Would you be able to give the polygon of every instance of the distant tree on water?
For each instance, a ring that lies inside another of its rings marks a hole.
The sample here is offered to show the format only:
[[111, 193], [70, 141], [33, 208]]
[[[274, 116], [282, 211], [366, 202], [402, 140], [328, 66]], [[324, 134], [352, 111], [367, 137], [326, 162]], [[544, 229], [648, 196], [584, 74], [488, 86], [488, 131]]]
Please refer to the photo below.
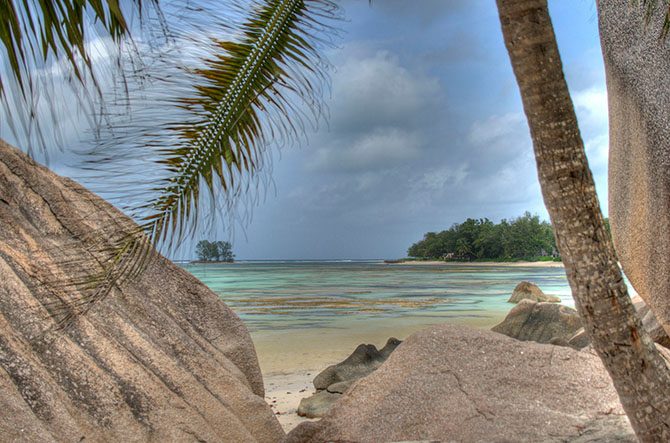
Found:
[[230, 242], [224, 241], [217, 241], [211, 242], [207, 240], [200, 240], [196, 246], [196, 252], [199, 261], [233, 262], [235, 256], [232, 251], [232, 246]]

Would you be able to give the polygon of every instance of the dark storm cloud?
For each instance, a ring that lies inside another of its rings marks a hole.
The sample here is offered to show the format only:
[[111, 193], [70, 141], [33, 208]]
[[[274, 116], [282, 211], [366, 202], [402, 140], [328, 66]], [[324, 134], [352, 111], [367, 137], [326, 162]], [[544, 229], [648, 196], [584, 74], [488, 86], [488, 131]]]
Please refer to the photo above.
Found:
[[446, 15], [462, 12], [473, 5], [472, 0], [422, 0], [418, 1], [398, 0], [383, 0], [374, 3], [374, 7], [383, 13], [405, 20], [409, 17], [418, 19], [424, 24], [443, 20]]

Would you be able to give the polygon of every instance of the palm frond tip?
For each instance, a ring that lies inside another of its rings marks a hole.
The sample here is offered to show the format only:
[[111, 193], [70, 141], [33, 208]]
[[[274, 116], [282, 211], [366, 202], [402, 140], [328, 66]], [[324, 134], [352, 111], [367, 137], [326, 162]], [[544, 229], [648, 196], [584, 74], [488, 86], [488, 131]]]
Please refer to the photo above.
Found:
[[[70, 94], [78, 101], [80, 106], [93, 107], [102, 94], [96, 69], [100, 64], [94, 56], [96, 43], [109, 42], [105, 48], [110, 57], [120, 58], [122, 42], [130, 39], [131, 29], [128, 21], [137, 15], [141, 22], [148, 9], [142, 5], [152, 4], [155, 8], [149, 8], [159, 13], [158, 0], [49, 0], [1, 0], [0, 6], [0, 95], [3, 117], [14, 137], [32, 154], [33, 144], [45, 151], [53, 142], [59, 143], [59, 115], [53, 104], [44, 105], [64, 98], [50, 91], [65, 89], [61, 83], [67, 83], [71, 88]], [[41, 112], [44, 107], [50, 108], [45, 112]]]

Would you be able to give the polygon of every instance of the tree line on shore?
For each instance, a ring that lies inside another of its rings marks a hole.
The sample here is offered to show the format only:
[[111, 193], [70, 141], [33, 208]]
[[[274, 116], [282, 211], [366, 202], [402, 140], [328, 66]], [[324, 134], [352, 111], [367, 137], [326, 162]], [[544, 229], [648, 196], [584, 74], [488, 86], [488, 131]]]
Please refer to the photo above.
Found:
[[463, 222], [452, 225], [449, 229], [438, 232], [429, 232], [425, 234], [423, 239], [413, 244], [408, 250], [408, 256], [423, 259], [458, 260], [470, 261], [477, 260], [509, 261], [518, 260], [560, 260], [557, 250], [553, 230], [550, 223], [540, 220], [539, 216], [527, 212], [520, 217], [495, 223], [487, 218], [475, 219], [469, 218]]

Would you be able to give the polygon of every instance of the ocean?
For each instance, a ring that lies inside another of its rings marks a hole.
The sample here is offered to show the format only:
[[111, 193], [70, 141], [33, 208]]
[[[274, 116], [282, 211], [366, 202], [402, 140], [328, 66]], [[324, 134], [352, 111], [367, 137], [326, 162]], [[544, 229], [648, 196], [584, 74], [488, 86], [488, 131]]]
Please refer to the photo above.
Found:
[[498, 265], [486, 265], [450, 264], [442, 266], [415, 264], [386, 264], [379, 260], [341, 260], [337, 261], [242, 261], [231, 264], [187, 264], [181, 265], [211, 288], [229, 306], [241, 317], [251, 332], [349, 328], [353, 325], [424, 325], [453, 322], [489, 327], [498, 322], [514, 306], [506, 302], [515, 287], [522, 280], [534, 282], [547, 294], [559, 296], [564, 304], [574, 306], [563, 267], [514, 267]]

